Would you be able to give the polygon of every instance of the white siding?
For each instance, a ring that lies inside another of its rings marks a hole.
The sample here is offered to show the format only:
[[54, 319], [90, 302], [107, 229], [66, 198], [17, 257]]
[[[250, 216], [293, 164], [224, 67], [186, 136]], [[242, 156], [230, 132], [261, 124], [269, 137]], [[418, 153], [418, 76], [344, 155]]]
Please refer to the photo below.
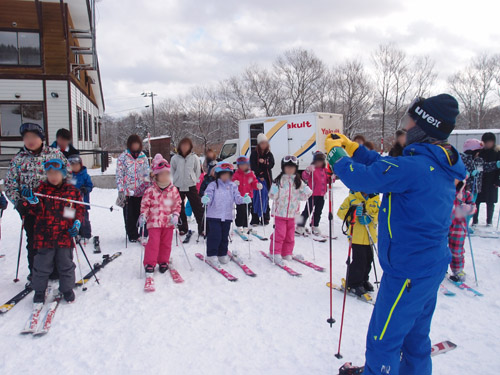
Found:
[[[8, 80], [0, 79], [0, 101], [43, 101], [43, 80], [14, 80], [6, 79]], [[20, 97], [18, 99], [14, 96], [19, 93]]]
[[[56, 81], [46, 81], [46, 99], [48, 130], [47, 138], [50, 145], [55, 139], [57, 130], [63, 128], [70, 129], [69, 114], [68, 82], [58, 80]], [[58, 98], [53, 98], [51, 93], [57, 93]]]

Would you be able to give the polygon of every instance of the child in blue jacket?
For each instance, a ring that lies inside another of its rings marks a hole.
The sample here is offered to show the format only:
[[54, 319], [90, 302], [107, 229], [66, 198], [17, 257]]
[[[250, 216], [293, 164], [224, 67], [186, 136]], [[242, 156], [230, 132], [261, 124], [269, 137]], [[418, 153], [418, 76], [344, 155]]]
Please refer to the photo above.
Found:
[[[83, 165], [81, 157], [77, 154], [78, 155], [71, 155], [68, 159], [72, 169], [73, 177], [72, 181], [76, 188], [79, 189], [83, 198], [84, 202], [89, 203], [89, 199], [90, 193], [93, 188], [93, 184], [90, 176], [87, 172], [87, 168]], [[90, 207], [86, 206], [84, 221], [82, 222], [79, 234], [83, 239], [89, 239], [92, 237], [91, 230], [91, 226], [89, 218], [89, 213]]]

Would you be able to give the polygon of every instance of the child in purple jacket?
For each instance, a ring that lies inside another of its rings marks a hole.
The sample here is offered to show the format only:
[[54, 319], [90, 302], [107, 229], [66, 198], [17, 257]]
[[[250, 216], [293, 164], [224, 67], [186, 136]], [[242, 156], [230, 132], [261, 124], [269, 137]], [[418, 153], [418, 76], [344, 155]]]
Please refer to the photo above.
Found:
[[232, 165], [226, 162], [219, 162], [215, 168], [215, 172], [216, 180], [210, 183], [207, 187], [204, 195], [201, 200], [206, 210], [207, 240], [207, 256], [206, 261], [216, 268], [221, 268], [220, 263], [225, 264], [230, 261], [227, 255], [228, 249], [228, 238], [231, 224], [234, 219], [234, 204], [247, 204], [251, 203], [251, 199], [246, 193], [243, 198], [240, 194], [237, 185], [231, 179], [234, 172]]

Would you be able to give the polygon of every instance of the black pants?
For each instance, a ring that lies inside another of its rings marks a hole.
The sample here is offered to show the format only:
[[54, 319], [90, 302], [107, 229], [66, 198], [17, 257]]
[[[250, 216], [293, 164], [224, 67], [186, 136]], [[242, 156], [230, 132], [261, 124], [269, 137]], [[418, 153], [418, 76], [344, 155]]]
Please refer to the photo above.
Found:
[[[252, 225], [257, 224], [261, 224], [261, 218], [255, 213], [254, 213], [252, 209], [252, 216], [251, 223]], [[264, 220], [265, 222], [269, 222], [270, 220], [270, 212], [269, 199], [267, 203], [267, 208], [264, 214]]]
[[208, 230], [207, 239], [207, 256], [223, 256], [227, 255], [228, 249], [229, 233], [231, 225], [231, 221], [222, 221], [219, 219], [207, 218], [207, 232]]
[[[248, 218], [247, 205], [245, 204], [239, 204], [241, 205], [236, 205], [236, 214], [235, 225], [238, 227], [248, 227]], [[248, 206], [248, 211], [252, 213], [252, 205], [251, 202]]]
[[321, 218], [322, 211], [324, 207], [325, 201], [324, 196], [311, 196], [308, 200], [308, 205], [306, 205], [301, 215], [303, 221], [297, 225], [303, 227], [306, 225], [309, 215], [309, 211], [311, 211], [313, 215], [313, 226], [318, 228]]
[[180, 219], [179, 223], [178, 228], [180, 232], [187, 232], [189, 228], [185, 211], [185, 202], [186, 196], [189, 201], [198, 226], [198, 233], [202, 235], [204, 228], [204, 209], [201, 200], [195, 185], [189, 188], [189, 191], [179, 191], [182, 202], [181, 207]]
[[[492, 220], [494, 212], [495, 204], [495, 203], [490, 202], [486, 202], [487, 210], [487, 224], [492, 224]], [[481, 202], [477, 202], [479, 203], [476, 203], [477, 211], [474, 215], [473, 220], [473, 224], [478, 224], [479, 212]]]
[[59, 289], [61, 293], [67, 292], [75, 287], [75, 265], [73, 262], [73, 249], [69, 248], [50, 249], [46, 248], [39, 249], [34, 259], [34, 263], [32, 285], [33, 289], [38, 292], [42, 292], [46, 290], [49, 278], [49, 277], [56, 268], [59, 275]]
[[92, 237], [91, 230], [91, 226], [89, 218], [89, 213], [88, 209], [85, 209], [84, 218], [83, 222], [81, 223], [81, 227], [79, 233], [79, 235], [83, 238], [89, 239]]
[[[137, 227], [137, 222], [140, 215], [140, 211], [142, 199], [142, 197], [127, 197], [125, 206], [123, 210], [125, 224], [127, 235], [129, 240], [137, 241], [139, 238], [139, 231]], [[147, 230], [144, 235], [147, 236]]]
[[369, 280], [369, 274], [371, 270], [371, 266], [373, 261], [373, 254], [372, 249], [370, 245], [366, 245], [352, 244], [352, 261], [349, 267], [348, 287], [356, 287], [363, 286], [364, 282]]
[[26, 241], [27, 257], [30, 276], [33, 272], [34, 258], [36, 254], [36, 249], [34, 249], [34, 234], [35, 236], [34, 229], [35, 222], [36, 216], [27, 214], [24, 219], [24, 228], [26, 235]]

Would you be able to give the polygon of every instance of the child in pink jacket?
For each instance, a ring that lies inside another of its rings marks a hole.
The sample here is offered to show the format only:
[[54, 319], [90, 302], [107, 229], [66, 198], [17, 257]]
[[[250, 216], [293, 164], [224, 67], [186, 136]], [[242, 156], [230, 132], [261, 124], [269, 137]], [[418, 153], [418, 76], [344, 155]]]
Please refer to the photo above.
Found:
[[[250, 168], [250, 159], [243, 155], [237, 158], [237, 169], [232, 178], [232, 180], [238, 187], [239, 192], [241, 196], [245, 196], [247, 193], [250, 198], [253, 198], [253, 194], [254, 190], [261, 190], [263, 186], [258, 180], [254, 173]], [[238, 204], [236, 207], [236, 215], [235, 224], [239, 232], [243, 235], [244, 229], [242, 228], [248, 228], [248, 214], [252, 212], [252, 203], [248, 204]], [[246, 211], [248, 206], [248, 212]]]
[[294, 247], [295, 237], [295, 217], [299, 214], [300, 206], [300, 201], [305, 201], [311, 196], [312, 192], [310, 188], [302, 181], [298, 173], [298, 160], [294, 155], [289, 155], [282, 158], [281, 165], [282, 172], [275, 180], [270, 190], [269, 197], [274, 201], [273, 205], [273, 209], [275, 220], [275, 228], [270, 240], [270, 255], [276, 264], [283, 264], [283, 259], [287, 260], [291, 260]]
[[181, 209], [181, 199], [178, 190], [171, 182], [170, 169], [169, 163], [160, 154], [156, 154], [152, 162], [152, 171], [154, 176], [154, 180], [152, 184], [146, 191], [142, 199], [141, 208], [141, 213], [138, 224], [140, 226], [146, 225], [149, 233], [149, 239], [145, 251], [145, 255], [143, 263], [146, 271], [146, 278], [152, 278], [153, 273], [156, 265], [159, 264], [159, 269], [161, 273], [167, 272], [171, 251], [172, 241], [174, 229], [177, 224]]
[[300, 235], [305, 235], [305, 226], [310, 213], [312, 217], [312, 234], [316, 236], [321, 236], [319, 225], [321, 219], [321, 215], [325, 202], [325, 196], [327, 189], [329, 175], [326, 166], [326, 155], [320, 151], [316, 151], [313, 156], [313, 161], [302, 174], [303, 180], [307, 182], [309, 187], [313, 192], [312, 196], [308, 199], [308, 203], [301, 214], [301, 218], [296, 229], [296, 233]]

